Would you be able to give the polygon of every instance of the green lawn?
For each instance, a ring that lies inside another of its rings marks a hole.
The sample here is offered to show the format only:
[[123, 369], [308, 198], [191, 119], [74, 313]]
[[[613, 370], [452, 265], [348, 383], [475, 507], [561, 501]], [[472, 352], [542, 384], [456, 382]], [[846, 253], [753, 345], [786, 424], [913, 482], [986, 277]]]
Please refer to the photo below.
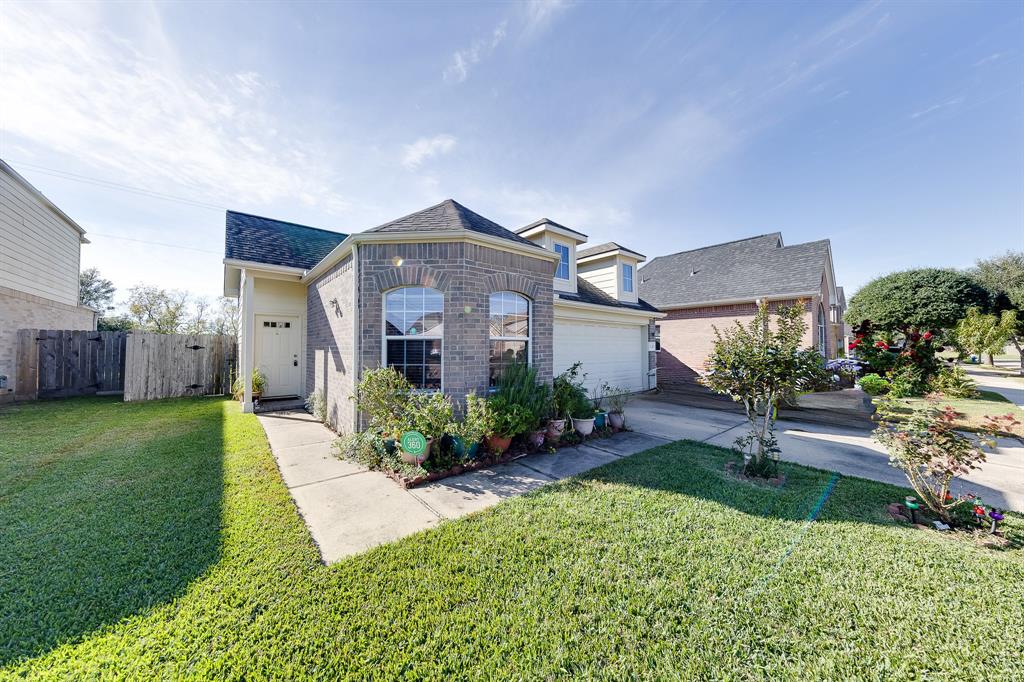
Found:
[[[950, 405], [962, 416], [957, 419], [958, 428], [969, 430], [976, 430], [983, 426], [985, 416], [992, 416], [1014, 414], [1021, 423], [1009, 432], [1019, 437], [1024, 437], [1024, 410], [1017, 407], [1001, 394], [986, 390], [979, 390], [979, 398], [971, 399], [943, 398], [938, 404], [942, 406]], [[895, 399], [895, 402], [904, 407], [907, 413], [915, 409], [922, 409], [927, 406], [927, 401], [923, 397]]]
[[[825, 472], [787, 465], [788, 484], [781, 490], [738, 482], [723, 475], [726, 450], [685, 442], [666, 445], [462, 519], [325, 568], [279, 476], [258, 422], [231, 402], [209, 399], [130, 404], [96, 399], [32, 404], [0, 411], [0, 675], [76, 679], [96, 677], [399, 678], [543, 679], [553, 677], [791, 679], [1019, 679], [1024, 652], [1024, 549], [995, 550], [890, 523], [882, 507], [905, 493], [892, 487], [851, 478], [840, 478], [815, 524], [806, 523], [832, 477]], [[1014, 517], [1010, 533], [1024, 536], [1024, 520]]]

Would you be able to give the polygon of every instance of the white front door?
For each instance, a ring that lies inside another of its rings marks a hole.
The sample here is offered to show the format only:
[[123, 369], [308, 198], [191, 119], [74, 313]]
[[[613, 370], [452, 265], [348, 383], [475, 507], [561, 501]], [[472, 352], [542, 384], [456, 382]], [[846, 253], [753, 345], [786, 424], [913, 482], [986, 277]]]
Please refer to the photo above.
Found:
[[278, 396], [301, 395], [300, 357], [300, 322], [299, 317], [262, 315], [255, 315], [255, 328], [254, 363], [266, 376], [267, 384], [264, 396]]

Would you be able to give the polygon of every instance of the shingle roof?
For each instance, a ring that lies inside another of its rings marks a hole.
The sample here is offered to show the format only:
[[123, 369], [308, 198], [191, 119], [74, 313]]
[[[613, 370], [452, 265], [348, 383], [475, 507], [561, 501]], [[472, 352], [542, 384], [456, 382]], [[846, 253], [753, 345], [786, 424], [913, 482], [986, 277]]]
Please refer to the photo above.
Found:
[[314, 266], [348, 236], [344, 234], [313, 227], [227, 210], [225, 232], [225, 258], [306, 269]]
[[587, 236], [578, 229], [573, 229], [555, 221], [550, 218], [542, 218], [540, 219], [518, 228], [514, 231], [519, 235], [523, 235], [521, 234], [528, 229], [533, 229], [542, 225], [554, 225], [554, 226], [571, 232], [575, 235], [578, 235], [586, 240]]
[[560, 291], [555, 292], [558, 298], [592, 304], [646, 311], [657, 312], [657, 308], [640, 298], [638, 303], [619, 301], [581, 277], [577, 277], [577, 294]]
[[585, 258], [587, 257], [617, 250], [627, 251], [636, 254], [645, 258], [643, 254], [623, 246], [614, 242], [607, 242], [576, 251], [577, 259]]
[[655, 258], [639, 270], [639, 293], [648, 301], [661, 309], [700, 303], [731, 300], [753, 300], [759, 297], [806, 293], [818, 290], [828, 257], [829, 241], [823, 240], [783, 247], [781, 233], [778, 232]]
[[543, 248], [465, 207], [450, 198], [438, 204], [365, 231], [369, 233], [378, 233], [428, 231], [453, 231], [466, 230], [504, 239], [538, 248]]

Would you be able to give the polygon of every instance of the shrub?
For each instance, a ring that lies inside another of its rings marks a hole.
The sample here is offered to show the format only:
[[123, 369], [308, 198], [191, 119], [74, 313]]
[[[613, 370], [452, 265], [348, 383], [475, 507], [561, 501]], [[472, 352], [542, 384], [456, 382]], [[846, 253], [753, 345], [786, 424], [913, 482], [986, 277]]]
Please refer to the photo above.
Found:
[[580, 393], [585, 394], [582, 387], [585, 374], [580, 375], [581, 363], [577, 361], [569, 368], [554, 378], [551, 401], [553, 419], [569, 419], [573, 408], [577, 405]]
[[356, 387], [355, 401], [357, 409], [366, 415], [371, 430], [394, 437], [400, 434], [409, 421], [407, 412], [412, 391], [412, 386], [403, 375], [392, 367], [368, 370]]
[[385, 461], [390, 457], [381, 437], [377, 434], [367, 431], [351, 434], [347, 434], [336, 440], [333, 447], [336, 453], [342, 457], [353, 461], [373, 470], [379, 470], [384, 468]]
[[[407, 406], [407, 413], [404, 418], [407, 426], [421, 433], [426, 437], [439, 441], [445, 434], [448, 426], [453, 421], [453, 406], [449, 397], [439, 391], [430, 393], [414, 393], [409, 398]], [[408, 430], [402, 427], [402, 431]]]
[[894, 398], [904, 398], [924, 395], [928, 392], [929, 384], [920, 368], [911, 365], [895, 368], [891, 373], [889, 380], [890, 386], [888, 394]]
[[935, 377], [931, 386], [933, 390], [951, 398], [977, 398], [979, 394], [975, 383], [961, 366], [942, 367]]
[[467, 395], [463, 419], [459, 422], [452, 421], [446, 429], [448, 433], [461, 439], [467, 448], [474, 444], [479, 443], [487, 433], [490, 416], [487, 399], [478, 396], [474, 393]]
[[510, 402], [506, 397], [499, 393], [488, 398], [488, 433], [501, 437], [515, 437], [533, 428], [533, 416], [528, 409], [517, 403]]
[[541, 427], [551, 411], [551, 385], [538, 383], [536, 368], [523, 363], [514, 363], [506, 367], [498, 379], [496, 387], [496, 392], [504, 397], [510, 403], [519, 405], [531, 415], [531, 429], [536, 429]]
[[630, 392], [625, 389], [609, 386], [606, 382], [602, 386], [602, 391], [608, 401], [609, 407], [609, 412], [622, 414], [630, 398]]
[[715, 392], [729, 395], [735, 401], [743, 403], [750, 428], [749, 433], [736, 439], [735, 447], [743, 456], [745, 474], [767, 477], [776, 471], [779, 450], [774, 436], [775, 410], [780, 401], [792, 397], [800, 385], [824, 369], [821, 359], [816, 353], [802, 351], [799, 347], [806, 329], [802, 306], [782, 307], [777, 310], [775, 324], [770, 324], [768, 305], [762, 302], [753, 320], [745, 327], [738, 321], [723, 333], [716, 328], [716, 339], [702, 383]]
[[879, 409], [880, 423], [874, 435], [888, 450], [891, 464], [905, 472], [912, 487], [926, 507], [946, 523], [952, 523], [951, 510], [964, 501], [959, 498], [953, 498], [949, 491], [951, 481], [955, 476], [964, 475], [977, 468], [986, 458], [983, 446], [994, 446], [994, 434], [1003, 422], [1015, 421], [1012, 416], [987, 418], [988, 423], [977, 441], [958, 432], [954, 427], [959, 414], [950, 406], [940, 406], [936, 397], [930, 395], [925, 408], [916, 410], [908, 417], [903, 417], [896, 405], [888, 398], [882, 401]]
[[[252, 375], [252, 392], [254, 396], [262, 394], [266, 387], [266, 377], [258, 368], [253, 370]], [[232, 394], [235, 400], [242, 400], [244, 396], [244, 384], [240, 376], [234, 380], [232, 387]]]
[[322, 389], [317, 389], [309, 394], [305, 402], [305, 407], [314, 418], [323, 423], [326, 423], [327, 417], [327, 408], [325, 395]]
[[890, 387], [889, 382], [877, 374], [873, 373], [863, 376], [860, 380], [860, 387], [866, 393], [872, 396], [878, 396], [888, 391]]
[[865, 363], [872, 372], [886, 377], [898, 393], [908, 397], [928, 393], [930, 382], [941, 366], [935, 354], [944, 348], [938, 344], [938, 332], [920, 330], [912, 327], [905, 327], [897, 332], [877, 332], [870, 321], [866, 321], [854, 328], [855, 338], [849, 345], [850, 350], [856, 352], [857, 359]]

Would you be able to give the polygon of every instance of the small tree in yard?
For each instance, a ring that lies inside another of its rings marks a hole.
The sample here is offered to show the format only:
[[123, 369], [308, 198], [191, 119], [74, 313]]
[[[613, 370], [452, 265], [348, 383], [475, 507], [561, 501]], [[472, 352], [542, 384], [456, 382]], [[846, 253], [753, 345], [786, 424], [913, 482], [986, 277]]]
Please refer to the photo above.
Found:
[[984, 314], [977, 308], [971, 308], [955, 328], [956, 344], [966, 351], [977, 354], [980, 364], [984, 354], [988, 354], [989, 364], [994, 365], [994, 355], [1001, 353], [1009, 341], [1014, 337], [1017, 326], [1017, 312], [1013, 310], [1004, 310], [1000, 315]]
[[900, 412], [897, 404], [889, 399], [881, 401], [878, 412], [881, 423], [873, 435], [888, 449], [891, 464], [904, 472], [921, 502], [945, 523], [953, 524], [952, 510], [964, 502], [963, 498], [955, 498], [950, 493], [950, 485], [955, 476], [964, 475], [977, 468], [987, 459], [982, 446], [994, 447], [994, 436], [1001, 431], [1006, 431], [1019, 423], [1012, 414], [987, 418], [984, 429], [976, 441], [956, 430], [955, 425], [959, 414], [950, 406], [940, 406], [941, 395], [933, 394], [928, 396], [927, 406], [907, 416]]
[[738, 322], [724, 333], [715, 328], [716, 339], [702, 383], [715, 392], [729, 395], [735, 401], [743, 403], [750, 428], [749, 432], [735, 441], [735, 448], [744, 455], [744, 474], [767, 477], [776, 474], [779, 450], [774, 433], [775, 409], [781, 401], [793, 398], [801, 387], [820, 381], [825, 371], [822, 356], [813, 350], [800, 348], [806, 328], [802, 308], [798, 306], [778, 308], [774, 321], [770, 320], [767, 304], [762, 302], [754, 319], [746, 326]]

